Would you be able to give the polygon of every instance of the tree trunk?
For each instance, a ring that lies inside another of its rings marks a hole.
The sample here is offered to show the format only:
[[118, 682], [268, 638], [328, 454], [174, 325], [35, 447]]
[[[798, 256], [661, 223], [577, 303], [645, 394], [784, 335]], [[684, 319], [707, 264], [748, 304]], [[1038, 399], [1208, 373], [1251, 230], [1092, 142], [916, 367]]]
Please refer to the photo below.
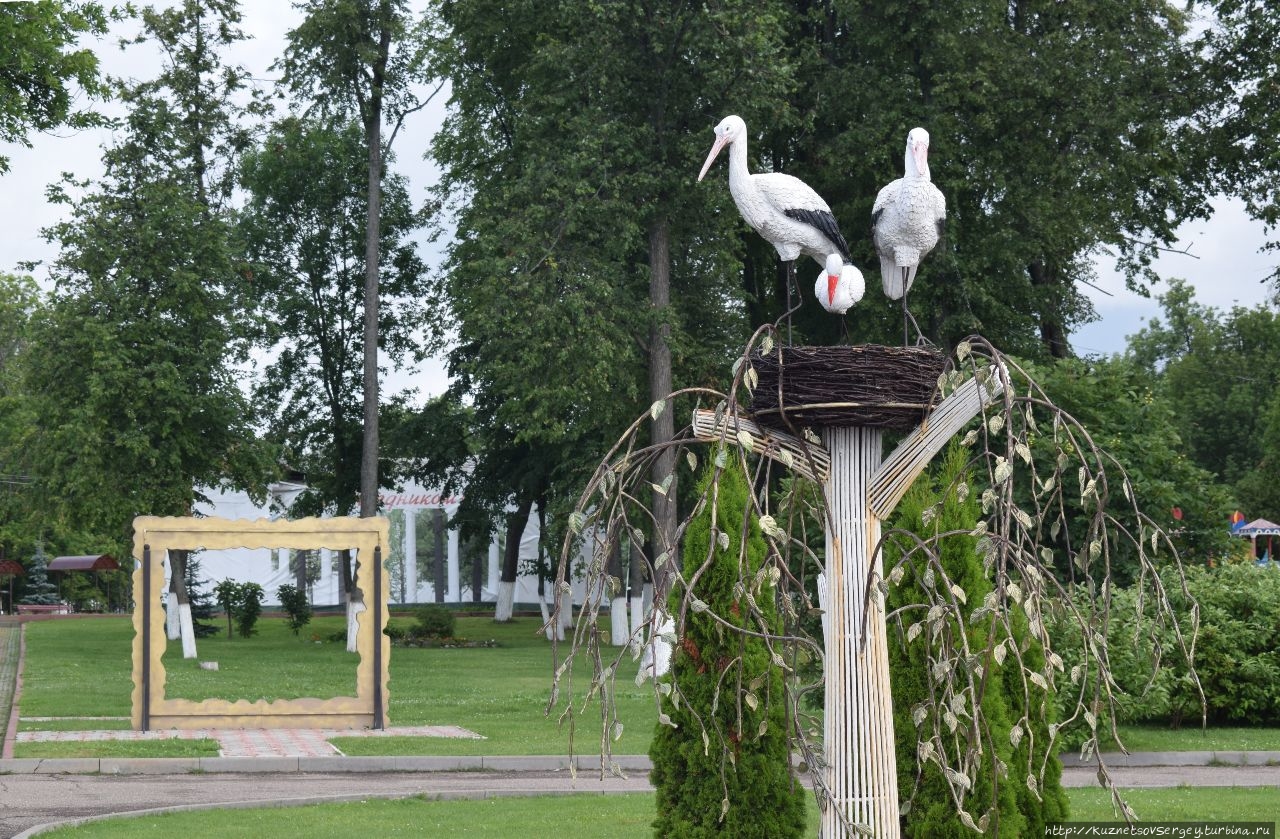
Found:
[[1071, 350], [1061, 316], [1063, 290], [1058, 271], [1040, 259], [1031, 263], [1028, 268], [1033, 286], [1040, 290], [1039, 299], [1039, 315], [1041, 339], [1053, 358], [1067, 358], [1071, 356]]
[[514, 593], [518, 570], [520, 542], [528, 521], [532, 505], [530, 497], [519, 500], [517, 509], [507, 516], [506, 539], [494, 621], [503, 622], [511, 620], [513, 612]]
[[[650, 395], [653, 402], [665, 399], [672, 391], [672, 361], [669, 341], [671, 328], [668, 319], [670, 315], [670, 237], [667, 219], [659, 218], [649, 229], [650, 291], [651, 316], [649, 372]], [[652, 468], [652, 481], [658, 487], [666, 487], [665, 491], [654, 490], [653, 501], [655, 551], [659, 557], [666, 553], [668, 564], [676, 561], [675, 533], [677, 524], [676, 503], [675, 453], [667, 446], [657, 457]], [[652, 442], [656, 447], [667, 444], [674, 438], [674, 409], [668, 405], [652, 423]], [[661, 600], [669, 590], [670, 564], [654, 571], [655, 597]]]
[[343, 578], [347, 592], [346, 605], [347, 629], [347, 652], [357, 652], [358, 615], [366, 609], [362, 590], [354, 584], [354, 572], [352, 555], [350, 549], [343, 549], [340, 553]]
[[176, 626], [176, 633], [170, 630], [169, 638], [181, 637], [184, 660], [197, 658], [197, 652], [192, 615], [186, 584], [187, 550], [170, 550], [169, 555], [171, 573], [169, 599], [171, 620]]
[[484, 564], [478, 551], [474, 550], [470, 552], [472, 557], [472, 573], [471, 578], [472, 598], [472, 602], [477, 604], [481, 602], [481, 596], [484, 579]]
[[622, 540], [627, 537], [620, 532], [615, 535], [608, 557], [606, 581], [609, 587], [602, 595], [610, 597], [610, 611], [611, 645], [616, 646], [626, 646], [629, 635], [629, 623], [627, 617], [628, 598], [622, 558]]
[[646, 585], [646, 562], [642, 543], [632, 538], [629, 543], [628, 574], [628, 587], [630, 616], [629, 635], [638, 645], [644, 636], [642, 630], [644, 624], [645, 606], [644, 594]]
[[445, 514], [441, 508], [440, 510], [433, 510], [432, 517], [433, 540], [434, 546], [433, 573], [434, 602], [444, 604], [446, 587], [445, 568], [445, 528], [444, 524]]
[[382, 29], [379, 35], [379, 49], [373, 60], [370, 94], [365, 113], [365, 138], [368, 150], [366, 241], [365, 248], [364, 319], [363, 330], [364, 370], [363, 439], [360, 478], [360, 517], [371, 517], [377, 515], [378, 501], [379, 407], [378, 346], [380, 210], [382, 99], [382, 91], [391, 37], [390, 23], [384, 15]]

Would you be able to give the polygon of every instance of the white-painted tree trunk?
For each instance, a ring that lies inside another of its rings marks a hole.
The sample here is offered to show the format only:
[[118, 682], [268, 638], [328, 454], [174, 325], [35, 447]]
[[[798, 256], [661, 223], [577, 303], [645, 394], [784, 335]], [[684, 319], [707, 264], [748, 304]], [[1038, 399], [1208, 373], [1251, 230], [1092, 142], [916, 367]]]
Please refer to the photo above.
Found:
[[826, 637], [824, 743], [827, 763], [825, 780], [833, 802], [822, 814], [822, 839], [854, 839], [858, 834], [844, 824], [865, 825], [877, 839], [896, 839], [900, 836], [897, 779], [884, 604], [878, 594], [867, 601], [866, 636], [862, 637], [868, 568], [882, 574], [881, 556], [873, 552], [881, 533], [880, 522], [867, 507], [868, 488], [882, 457], [882, 431], [860, 428], [827, 428], [823, 437], [831, 454], [831, 470], [827, 486], [831, 520], [826, 536], [826, 614], [823, 622]]
[[516, 582], [500, 581], [497, 590], [497, 601], [495, 611], [495, 621], [502, 622], [510, 621], [512, 617]]
[[565, 636], [565, 632], [571, 628], [573, 624], [573, 608], [574, 602], [572, 592], [561, 592], [558, 597], [559, 637], [562, 641]]
[[181, 637], [181, 633], [178, 602], [178, 598], [177, 593], [171, 590], [167, 592], [165, 621], [166, 631], [166, 637], [170, 640], [175, 640]]
[[645, 623], [644, 598], [642, 592], [635, 592], [630, 599], [630, 614], [629, 637], [639, 644], [644, 641], [643, 628]]
[[365, 605], [363, 601], [352, 600], [348, 600], [346, 613], [347, 619], [347, 652], [357, 652], [358, 618], [359, 614], [365, 611]]
[[184, 659], [197, 659], [197, 651], [190, 602], [178, 604], [178, 612]]
[[630, 635], [630, 627], [628, 619], [628, 599], [622, 595], [611, 598], [610, 607], [611, 645], [616, 646], [625, 646], [628, 642]]
[[553, 614], [553, 610], [545, 597], [539, 598], [539, 606], [544, 628], [545, 634], [548, 640], [564, 640], [564, 632], [563, 625], [560, 619]]

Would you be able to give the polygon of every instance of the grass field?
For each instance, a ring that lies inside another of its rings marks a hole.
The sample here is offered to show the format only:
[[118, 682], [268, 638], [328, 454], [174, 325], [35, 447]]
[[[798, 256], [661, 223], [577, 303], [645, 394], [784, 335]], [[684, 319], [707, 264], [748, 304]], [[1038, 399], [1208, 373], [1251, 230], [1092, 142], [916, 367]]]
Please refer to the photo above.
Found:
[[[284, 809], [275, 808], [203, 811], [109, 821], [43, 834], [51, 839], [170, 839], [174, 836], [216, 836], [222, 839], [252, 839], [273, 835], [306, 836], [310, 839], [344, 839], [351, 836], [464, 836], [476, 839], [502, 839], [518, 835], [523, 839], [562, 839], [570, 828], [574, 836], [647, 839], [652, 836], [653, 795], [636, 794], [607, 796], [589, 795], [467, 801], [429, 802], [419, 798], [391, 801], [380, 800]], [[1179, 788], [1164, 790], [1138, 790], [1126, 796], [1141, 818], [1162, 821], [1273, 821], [1280, 810], [1280, 791], [1273, 788]], [[1103, 790], [1070, 790], [1072, 821], [1109, 821], [1114, 819], [1109, 797]], [[808, 810], [808, 834], [816, 834], [819, 813], [811, 798]]]
[[[436, 724], [462, 726], [485, 736], [484, 741], [431, 738], [337, 738], [334, 745], [349, 755], [520, 754], [566, 754], [569, 746], [567, 733], [543, 715], [552, 674], [551, 646], [538, 631], [539, 620], [525, 617], [503, 625], [483, 617], [459, 617], [457, 635], [476, 641], [495, 640], [500, 646], [435, 649], [393, 647], [390, 663], [390, 719], [393, 726]], [[204, 638], [199, 641], [199, 660], [219, 662], [219, 671], [206, 671], [181, 657], [179, 641], [170, 642], [164, 661], [168, 674], [167, 695], [198, 699], [218, 696], [229, 699], [343, 695], [354, 688], [355, 655], [347, 653], [343, 644], [324, 640], [344, 627], [341, 616], [318, 617], [295, 638], [281, 619], [262, 619], [259, 634], [251, 639]], [[128, 716], [130, 712], [132, 627], [128, 617], [36, 622], [27, 626], [27, 651], [21, 707], [22, 717]], [[1280, 751], [1280, 729], [1184, 727], [1180, 730], [1131, 726], [1120, 729], [1130, 751]], [[627, 657], [617, 674], [617, 699], [625, 733], [613, 747], [617, 753], [646, 754], [655, 717], [651, 689], [634, 685], [636, 664]], [[162, 741], [129, 745], [105, 743], [77, 752], [75, 744], [19, 743], [16, 750], [20, 756], [172, 756], [174, 747]], [[576, 752], [598, 753], [600, 722], [597, 704], [577, 718]], [[127, 728], [124, 721], [64, 720], [21, 722], [22, 731]], [[410, 620], [398, 616], [393, 622], [407, 626]]]
[[[553, 669], [550, 645], [538, 631], [540, 621], [528, 617], [500, 625], [485, 617], [458, 618], [457, 635], [477, 641], [496, 640], [498, 647], [426, 648], [393, 648], [390, 660], [389, 715], [392, 726], [459, 725], [485, 736], [484, 741], [431, 738], [341, 738], [334, 743], [347, 754], [567, 754], [568, 732], [544, 716]], [[313, 635], [323, 639], [343, 628], [341, 617], [318, 618], [295, 639], [281, 619], [262, 619], [259, 634], [250, 639], [205, 638], [198, 641], [199, 661], [219, 661], [218, 671], [207, 671], [181, 657], [180, 641], [171, 641], [165, 656], [167, 697], [241, 699], [343, 696], [353, 691], [356, 659], [340, 642], [312, 642]], [[21, 713], [23, 717], [127, 716], [130, 712], [132, 625], [126, 617], [90, 620], [41, 622], [28, 625]], [[636, 664], [628, 658], [618, 670], [617, 699], [625, 734], [613, 747], [620, 753], [647, 753], [655, 715], [651, 688], [635, 686]], [[589, 753], [598, 743], [600, 727], [598, 705], [592, 705], [577, 721], [577, 751]], [[22, 721], [20, 731], [113, 728], [124, 727], [119, 721]], [[74, 744], [19, 743], [14, 754], [27, 757], [74, 756]], [[137, 743], [132, 755], [172, 756], [167, 743]]]

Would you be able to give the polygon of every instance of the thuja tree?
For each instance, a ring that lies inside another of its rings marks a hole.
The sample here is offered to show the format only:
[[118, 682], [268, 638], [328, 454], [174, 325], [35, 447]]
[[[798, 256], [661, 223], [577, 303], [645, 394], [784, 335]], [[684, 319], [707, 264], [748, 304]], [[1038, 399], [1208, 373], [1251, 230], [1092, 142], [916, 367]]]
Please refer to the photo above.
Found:
[[[977, 493], [953, 491], [961, 485], [970, 486], [966, 450], [953, 444], [932, 476], [921, 476], [899, 506], [884, 548], [886, 565], [895, 566], [908, 559], [901, 583], [892, 587], [886, 601], [890, 610], [890, 667], [894, 706], [895, 738], [900, 745], [929, 741], [929, 732], [916, 725], [926, 718], [931, 687], [925, 648], [905, 642], [912, 612], [925, 601], [924, 591], [936, 585], [936, 576], [926, 562], [919, 574], [909, 561], [916, 547], [943, 533], [954, 534], [938, 547], [938, 560], [960, 592], [961, 611], [969, 621], [994, 589], [975, 550], [977, 539], [971, 534], [982, 513]], [[994, 801], [987, 821], [994, 836], [1040, 836], [1046, 823], [1065, 820], [1067, 800], [1060, 783], [1061, 768], [1047, 727], [1055, 721], [1052, 707], [1045, 707], [1045, 715], [1029, 720], [1030, 735], [1013, 727], [1011, 690], [1021, 689], [1015, 684], [1005, 684], [1013, 669], [995, 669], [981, 701], [994, 746], [974, 775], [972, 793]], [[924, 838], [971, 835], [971, 830], [956, 819], [956, 803], [941, 767], [934, 763], [917, 764], [915, 750], [898, 751], [899, 789], [903, 796], [903, 835]], [[1038, 797], [1023, 784], [1010, 782], [1007, 767], [1028, 761], [1049, 760]], [[1027, 637], [1025, 621], [1015, 621], [1013, 642], [1022, 648], [1024, 657], [1039, 654]], [[985, 627], [975, 626], [968, 631], [970, 646], [980, 648], [988, 644]], [[948, 729], [959, 725], [961, 708], [943, 719]], [[961, 741], [943, 739], [947, 746]]]
[[[1172, 542], [1139, 507], [1139, 494], [1123, 468], [1011, 358], [977, 338], [961, 342], [938, 381], [937, 401], [966, 393], [976, 398], [977, 417], [956, 433], [967, 456], [967, 481], [953, 481], [919, 514], [922, 525], [935, 524], [948, 499], [977, 501], [976, 523], [947, 528], [938, 525], [914, 536], [897, 559], [866, 571], [873, 616], [897, 588], [919, 580], [888, 615], [910, 655], [925, 672], [923, 696], [911, 708], [914, 738], [897, 744], [951, 801], [957, 823], [988, 832], [1004, 814], [998, 784], [980, 788], [978, 777], [994, 766], [997, 777], [1049, 814], [1045, 792], [1056, 785], [1055, 743], [1077, 731], [1083, 758], [1094, 762], [1102, 785], [1111, 788], [1109, 771], [1097, 748], [1100, 728], [1113, 738], [1119, 697], [1107, 644], [1114, 563], [1134, 569], [1132, 586], [1151, 606], [1131, 632], [1160, 641], [1167, 663], [1183, 663], [1192, 686], [1198, 685], [1191, 659], [1198, 618]], [[756, 491], [741, 497], [742, 514], [758, 516], [766, 547], [760, 571], [749, 574], [748, 541], [717, 533], [717, 543], [735, 553], [742, 598], [766, 575], [777, 586], [782, 625], [740, 621], [730, 608], [714, 607], [696, 592], [702, 562], [661, 552], [651, 558], [652, 569], [669, 568], [674, 592], [669, 617], [656, 610], [649, 620], [649, 642], [630, 646], [635, 657], [666, 638], [685, 639], [696, 619], [709, 618], [725, 633], [759, 639], [788, 674], [783, 683], [791, 749], [806, 759], [817, 794], [834, 807], [820, 734], [801, 699], [814, 689], [811, 661], [824, 659], [824, 640], [812, 617], [822, 613], [806, 582], [827, 569], [827, 558], [812, 539], [813, 518], [783, 506], [770, 490], [782, 471], [817, 486], [794, 497], [813, 497], [817, 520], [830, 522], [820, 440], [812, 428], [792, 436], [746, 426], [745, 396], [758, 382], [757, 363], [774, 349], [776, 329], [759, 329], [734, 365], [729, 389], [693, 388], [674, 392], [636, 420], [602, 460], [570, 518], [557, 584], [565, 588], [576, 550], [586, 540], [595, 550], [585, 569], [589, 594], [566, 652], [558, 649], [549, 707], [571, 726], [596, 696], [602, 701], [601, 770], [616, 769], [611, 754], [622, 734], [614, 700], [617, 671], [628, 651], [602, 646], [598, 604], [621, 582], [608, 576], [606, 560], [614, 543], [642, 532], [654, 515], [642, 499], [671, 487], [649, 484], [653, 458], [675, 452], [692, 472], [705, 459], [717, 467], [677, 528], [680, 538], [722, 489], [724, 469], [731, 461], [753, 465]], [[656, 413], [696, 409], [695, 423], [667, 444], [645, 444], [643, 429]], [[985, 594], [969, 596], [963, 583], [975, 570], [946, 561], [947, 545], [960, 538], [979, 560]], [[720, 703], [746, 703], [751, 681], [721, 679]], [[694, 717], [686, 722], [698, 739], [718, 736], [712, 720]], [[1191, 607], [1180, 626], [1166, 584]], [[988, 706], [987, 693], [1005, 690], [1008, 707]], [[1054, 695], [1067, 694], [1059, 720], [1053, 722]], [[660, 679], [653, 688], [660, 708], [667, 697]], [[881, 471], [874, 480], [892, 482], [901, 474]], [[1132, 812], [1113, 790], [1114, 801], [1127, 818]], [[887, 529], [877, 550], [896, 534]]]
[[748, 497], [748, 483], [740, 465], [731, 461], [724, 469], [708, 468], [700, 486], [708, 497], [684, 534], [683, 548], [688, 566], [688, 604], [682, 592], [672, 591], [669, 605], [674, 614], [688, 607], [680, 640], [674, 651], [669, 675], [659, 682], [661, 713], [650, 751], [657, 802], [657, 837], [793, 837], [802, 835], [805, 824], [804, 792], [792, 774], [787, 733], [787, 714], [781, 667], [775, 664], [765, 636], [777, 636], [781, 630], [772, 576], [766, 562], [767, 547]]

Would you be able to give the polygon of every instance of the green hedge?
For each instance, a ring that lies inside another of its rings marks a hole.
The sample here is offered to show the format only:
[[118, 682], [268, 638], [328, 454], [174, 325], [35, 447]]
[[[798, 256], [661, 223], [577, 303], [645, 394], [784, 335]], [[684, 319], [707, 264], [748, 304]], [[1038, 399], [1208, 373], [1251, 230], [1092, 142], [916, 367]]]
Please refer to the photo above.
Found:
[[[1200, 629], [1195, 645], [1195, 669], [1204, 690], [1209, 723], [1280, 726], [1280, 570], [1242, 563], [1215, 568], [1187, 568], [1187, 588], [1200, 610]], [[1201, 712], [1200, 700], [1177, 646], [1172, 627], [1156, 627], [1157, 645], [1150, 641], [1153, 611], [1150, 593], [1143, 599], [1133, 589], [1119, 589], [1113, 592], [1107, 647], [1115, 680], [1121, 691], [1117, 697], [1117, 720], [1127, 723], [1166, 723], [1176, 726], [1185, 721], [1199, 724]], [[1192, 602], [1183, 593], [1175, 570], [1167, 568], [1161, 577], [1184, 635], [1192, 631]], [[1069, 666], [1079, 660], [1078, 633], [1065, 621], [1058, 627]], [[1153, 674], [1158, 657], [1162, 667]]]

